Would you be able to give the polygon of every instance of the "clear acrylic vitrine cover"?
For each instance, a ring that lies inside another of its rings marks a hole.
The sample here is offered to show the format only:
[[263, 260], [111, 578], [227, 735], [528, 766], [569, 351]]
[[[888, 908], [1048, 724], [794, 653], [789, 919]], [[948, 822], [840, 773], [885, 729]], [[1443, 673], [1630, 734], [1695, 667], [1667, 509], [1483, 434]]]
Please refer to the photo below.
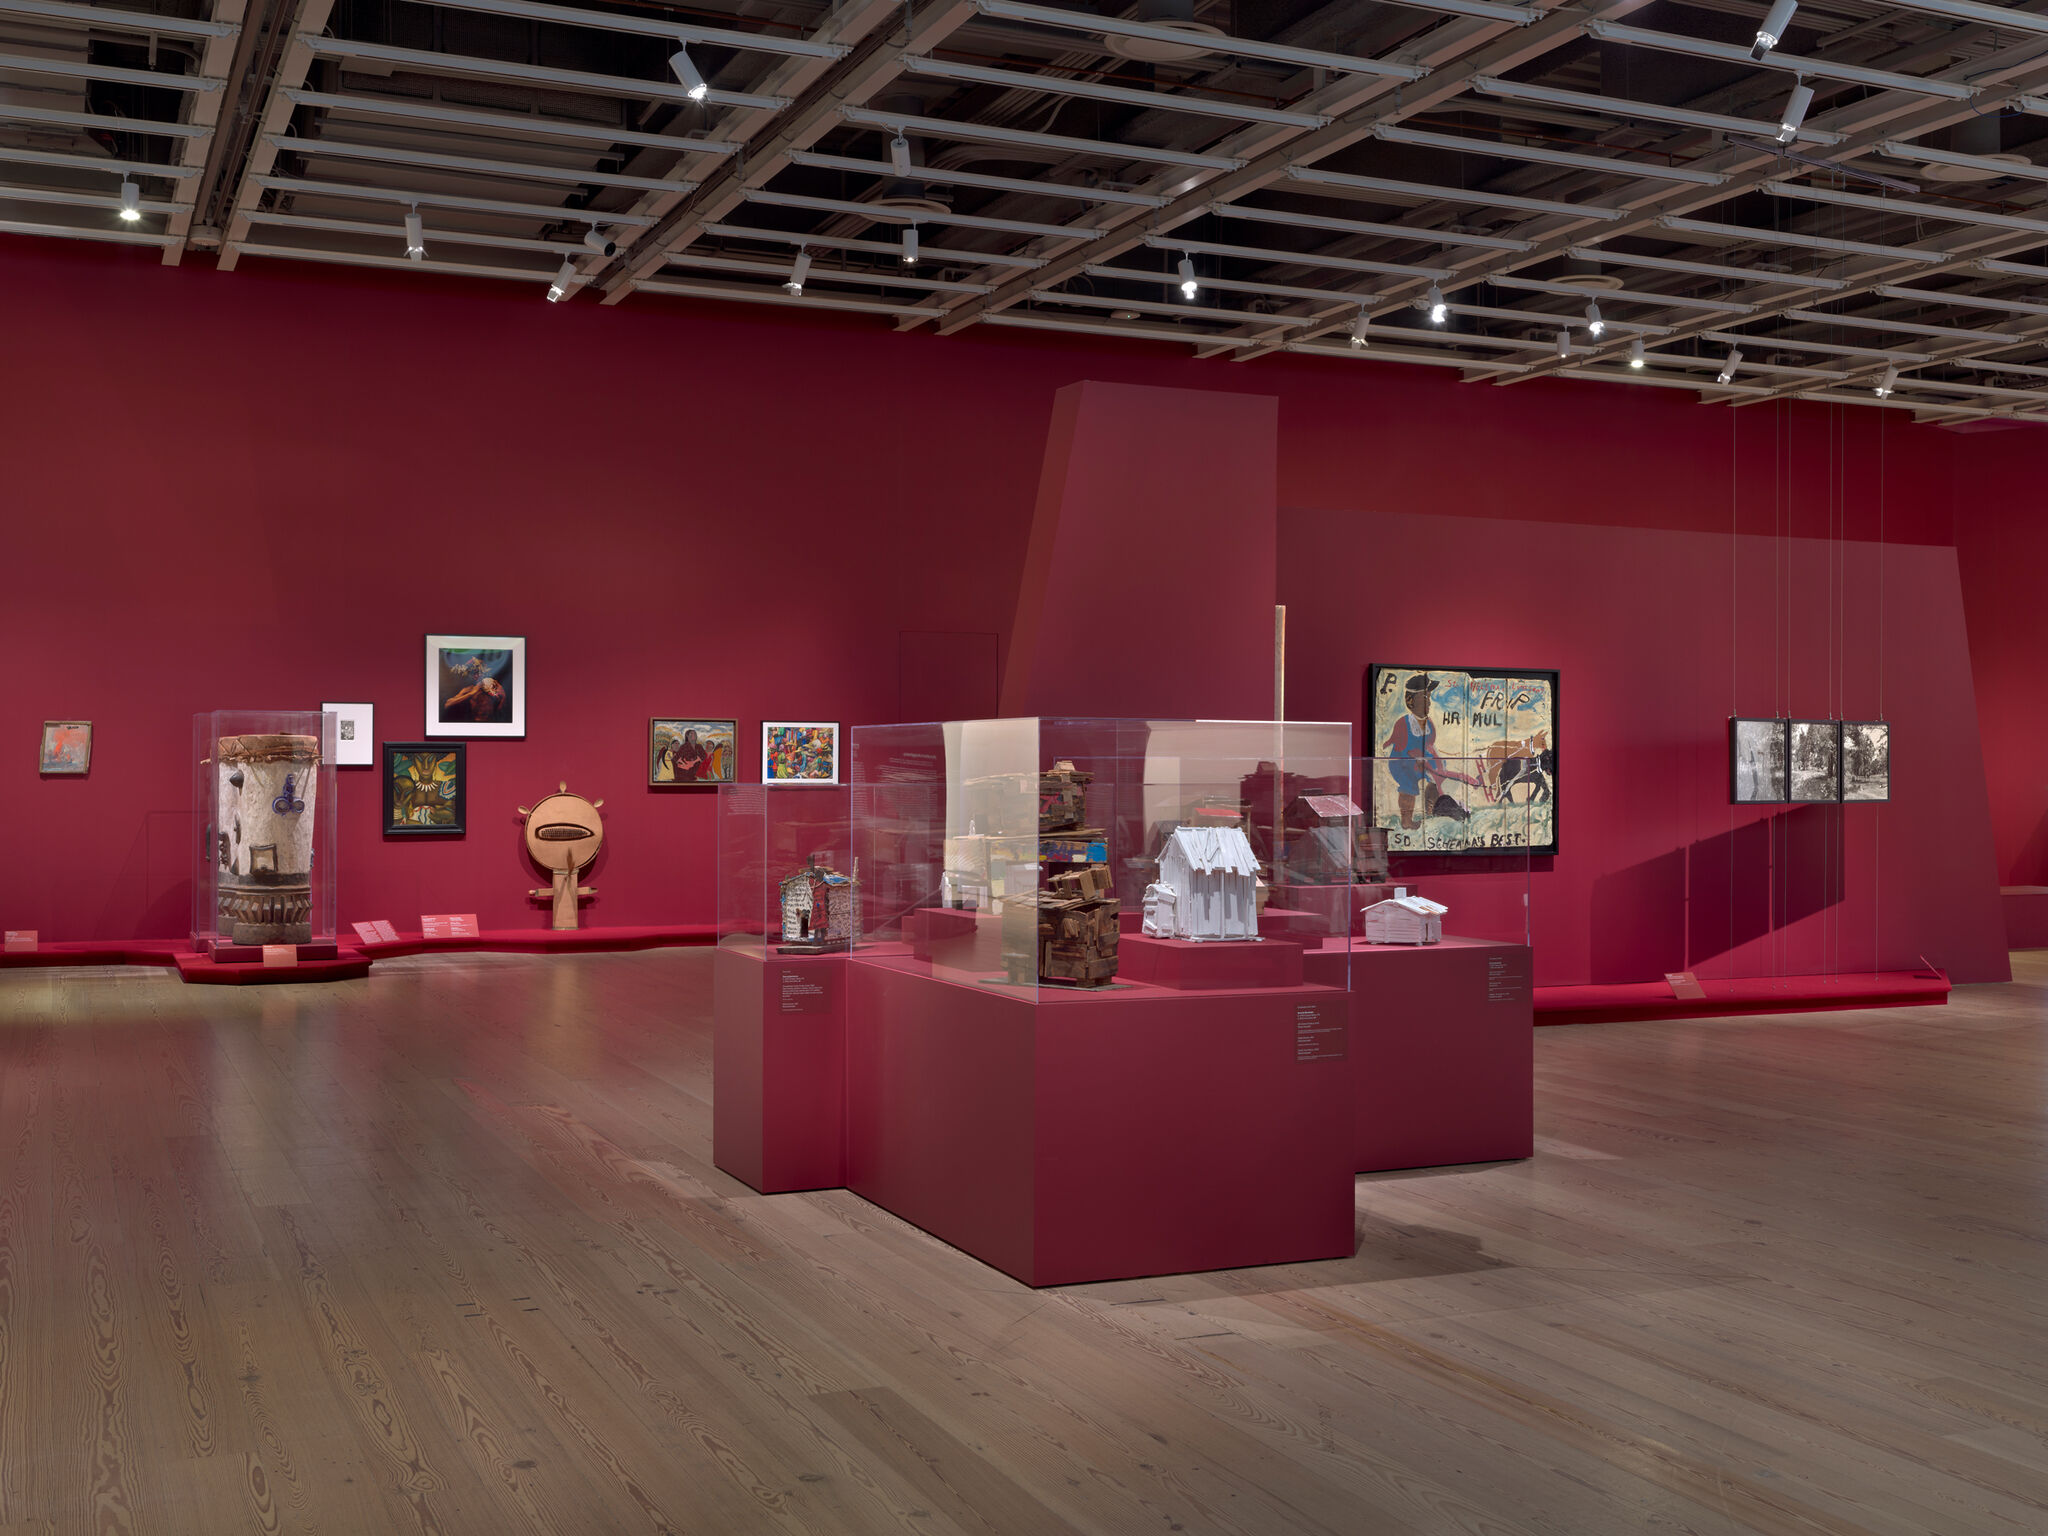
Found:
[[336, 715], [319, 711], [219, 710], [193, 716], [194, 812], [199, 835], [195, 855], [191, 935], [199, 948], [332, 942], [336, 932], [335, 783]]

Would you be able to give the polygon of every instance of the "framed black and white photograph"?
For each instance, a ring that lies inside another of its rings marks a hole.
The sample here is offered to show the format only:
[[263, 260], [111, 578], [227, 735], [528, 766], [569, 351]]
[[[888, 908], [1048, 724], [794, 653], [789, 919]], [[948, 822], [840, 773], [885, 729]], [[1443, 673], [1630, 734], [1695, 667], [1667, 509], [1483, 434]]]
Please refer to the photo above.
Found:
[[1842, 799], [1846, 802], [1872, 803], [1889, 801], [1889, 727], [1886, 721], [1848, 721], [1842, 723]]
[[342, 703], [328, 702], [321, 705], [322, 712], [336, 715], [336, 737], [335, 762], [337, 766], [374, 766], [376, 760], [374, 734], [374, 706], [370, 703]]
[[1789, 801], [1796, 803], [1835, 803], [1842, 799], [1841, 722], [1830, 720], [1794, 720], [1789, 721]]
[[1730, 799], [1737, 804], [1776, 804], [1788, 801], [1788, 746], [1787, 723], [1784, 719], [1732, 717], [1730, 721]]
[[526, 732], [526, 641], [524, 637], [439, 634], [426, 636], [425, 667], [426, 719], [424, 734], [430, 737], [523, 737]]

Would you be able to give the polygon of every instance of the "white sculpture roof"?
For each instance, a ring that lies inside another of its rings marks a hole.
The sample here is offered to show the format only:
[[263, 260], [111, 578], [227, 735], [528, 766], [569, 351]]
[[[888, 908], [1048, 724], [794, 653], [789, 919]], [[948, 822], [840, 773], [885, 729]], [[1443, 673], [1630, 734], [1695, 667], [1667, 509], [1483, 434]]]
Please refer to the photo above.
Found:
[[1425, 898], [1412, 896], [1390, 898], [1374, 904], [1363, 910], [1369, 911], [1386, 906], [1397, 906], [1419, 915], [1441, 915], [1447, 913], [1448, 907]]
[[1175, 829], [1169, 841], [1169, 848], [1177, 845], [1193, 873], [1228, 873], [1251, 877], [1256, 875], [1256, 858], [1245, 831], [1239, 827], [1208, 827], [1182, 826]]

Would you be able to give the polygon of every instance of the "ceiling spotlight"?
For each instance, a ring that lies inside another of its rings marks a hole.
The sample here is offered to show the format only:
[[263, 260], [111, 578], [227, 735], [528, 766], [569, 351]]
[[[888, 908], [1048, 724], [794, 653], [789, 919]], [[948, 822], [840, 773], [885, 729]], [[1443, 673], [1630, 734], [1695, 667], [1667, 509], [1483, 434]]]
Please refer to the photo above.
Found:
[[548, 302], [560, 302], [574, 289], [578, 281], [578, 275], [573, 258], [565, 256], [547, 292]]
[[1597, 338], [1604, 333], [1605, 323], [1596, 300], [1588, 300], [1585, 311], [1586, 326], [1590, 336]]
[[1761, 61], [1784, 37], [1797, 7], [1797, 0], [1775, 0], [1759, 27], [1750, 50], [1751, 59]]
[[913, 224], [905, 227], [902, 237], [901, 261], [905, 265], [915, 265], [919, 259], [919, 235], [917, 227]]
[[1556, 344], [1557, 354], [1561, 359], [1570, 357], [1571, 347], [1570, 338], [1568, 329], [1560, 328], [1556, 334]]
[[139, 189], [134, 181], [123, 179], [120, 190], [120, 205], [119, 216], [123, 221], [131, 223], [137, 222], [142, 218]]
[[913, 169], [910, 152], [910, 145], [906, 136], [900, 132], [889, 142], [890, 162], [893, 170], [900, 176], [908, 176]]
[[1893, 392], [1899, 377], [1899, 368], [1895, 365], [1889, 365], [1874, 391], [1875, 396], [1881, 399], [1888, 398]]
[[1646, 364], [1644, 342], [1639, 335], [1632, 340], [1628, 360], [1628, 366], [1632, 369], [1640, 370], [1644, 368]]
[[582, 243], [586, 248], [603, 257], [609, 258], [617, 254], [618, 247], [614, 241], [600, 232], [596, 227], [592, 226], [586, 234]]
[[1723, 366], [1717, 377], [1717, 383], [1724, 385], [1730, 384], [1735, 378], [1744, 356], [1738, 348], [1731, 347]]
[[426, 253], [423, 236], [422, 218], [415, 207], [404, 216], [405, 254], [408, 259], [416, 262], [424, 260]]
[[690, 57], [686, 46], [679, 46], [668, 60], [672, 72], [685, 89], [690, 100], [701, 103], [707, 98], [709, 85]]
[[1448, 316], [1448, 307], [1437, 283], [1432, 281], [1420, 307], [1426, 310], [1429, 322], [1438, 325], [1444, 324]]
[[1791, 144], [1796, 137], [1814, 98], [1814, 89], [1804, 83], [1802, 79], [1790, 92], [1780, 117], [1778, 140], [1781, 144]]
[[1191, 301], [1197, 296], [1199, 289], [1191, 256], [1184, 252], [1177, 265], [1180, 291], [1183, 298]]
[[792, 297], [800, 297], [803, 291], [805, 279], [811, 264], [811, 258], [807, 248], [800, 247], [793, 263], [789, 276], [782, 285]]
[[1350, 333], [1350, 344], [1355, 348], [1363, 348], [1369, 346], [1368, 331], [1370, 317], [1365, 308], [1361, 306]]

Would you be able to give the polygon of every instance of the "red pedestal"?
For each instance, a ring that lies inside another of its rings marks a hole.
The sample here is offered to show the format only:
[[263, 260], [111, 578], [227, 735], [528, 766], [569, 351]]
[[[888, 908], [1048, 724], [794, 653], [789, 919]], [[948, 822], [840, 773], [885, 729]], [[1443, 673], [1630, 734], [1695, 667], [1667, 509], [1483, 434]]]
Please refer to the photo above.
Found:
[[1032, 1286], [1349, 1256], [1353, 1249], [1351, 1070], [1343, 1052], [1346, 1001], [1342, 991], [1305, 985], [1263, 992], [1180, 996], [1150, 988], [1097, 992], [960, 984], [931, 977], [916, 962], [857, 959], [847, 964], [847, 1183], [855, 1192]]
[[2048, 886], [2010, 886], [2001, 888], [2001, 898], [2005, 920], [2007, 947], [2013, 949], [2048, 947]]
[[1302, 945], [1284, 940], [1197, 942], [1124, 933], [1119, 938], [1118, 980], [1183, 991], [1300, 986], [1303, 981]]
[[845, 1184], [845, 955], [781, 956], [758, 946], [720, 946], [714, 958], [713, 1152], [715, 1165], [763, 1193], [839, 1187]]
[[[1349, 949], [1351, 1057], [1357, 1107], [1354, 1167], [1359, 1172], [1523, 1158], [1533, 1154], [1533, 1037], [1531, 952], [1527, 946], [1457, 938], [1426, 946], [1373, 945], [1354, 940]], [[1333, 976], [1347, 956], [1334, 946], [1305, 957], [1309, 977]]]

